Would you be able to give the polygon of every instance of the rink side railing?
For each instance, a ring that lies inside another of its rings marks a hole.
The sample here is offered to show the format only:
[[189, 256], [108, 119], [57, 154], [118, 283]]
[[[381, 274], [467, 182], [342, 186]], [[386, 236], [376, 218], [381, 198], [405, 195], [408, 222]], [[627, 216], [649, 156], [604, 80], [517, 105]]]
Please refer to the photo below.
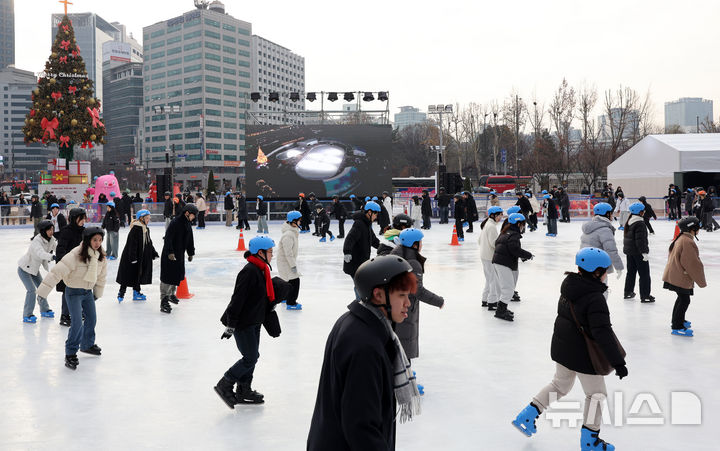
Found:
[[[0, 205], [0, 226], [12, 226], [32, 224], [30, 217], [30, 204], [14, 204], [12, 205]], [[588, 218], [592, 216], [592, 211], [595, 204], [606, 201], [606, 199], [580, 195], [570, 195], [570, 216], [576, 218]], [[266, 203], [268, 211], [266, 218], [270, 220], [284, 220], [287, 212], [296, 208], [298, 204], [294, 201], [276, 201], [268, 200]], [[147, 208], [151, 213], [152, 222], [163, 222], [164, 203], [133, 203], [132, 208], [133, 218], [136, 211]], [[207, 202], [208, 207], [205, 218], [206, 223], [216, 223], [225, 222], [224, 202]], [[403, 193], [396, 193], [393, 199], [393, 214], [405, 213], [410, 214], [413, 207], [411, 196]], [[78, 205], [86, 209], [89, 223], [101, 223], [106, 210], [105, 204], [87, 203]], [[647, 198], [647, 202], [653, 207], [658, 218], [666, 218], [668, 213], [666, 200], [662, 198]], [[475, 194], [474, 198], [478, 209], [478, 214], [481, 219], [485, 217], [490, 202], [488, 194]], [[499, 196], [500, 206], [505, 210], [516, 203], [517, 196]], [[257, 220], [256, 207], [254, 200], [248, 200], [247, 205], [249, 222]], [[348, 212], [348, 221], [354, 209], [351, 201], [341, 201]], [[431, 199], [433, 218], [439, 217], [439, 209], [435, 200]], [[328, 210], [331, 205], [331, 200], [322, 200], [321, 202]], [[61, 212], [67, 217], [68, 205], [62, 205]], [[451, 201], [449, 215], [453, 216], [453, 203]], [[43, 204], [43, 216], [47, 215], [47, 206]], [[237, 221], [236, 213], [233, 213], [233, 221]], [[637, 198], [627, 198], [633, 203]], [[713, 198], [716, 204], [719, 198]], [[685, 212], [685, 206], [683, 201], [683, 212]], [[542, 205], [541, 198], [537, 201]]]

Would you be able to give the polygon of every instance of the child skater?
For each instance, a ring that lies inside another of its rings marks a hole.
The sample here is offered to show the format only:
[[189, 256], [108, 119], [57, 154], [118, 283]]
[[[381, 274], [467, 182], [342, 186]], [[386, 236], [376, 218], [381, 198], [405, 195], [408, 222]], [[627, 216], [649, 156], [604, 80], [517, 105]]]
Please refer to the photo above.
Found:
[[623, 192], [619, 190], [616, 194], [617, 197], [617, 201], [615, 209], [615, 217], [619, 219], [620, 225], [619, 230], [624, 230], [625, 225], [630, 215], [629, 207], [630, 205], [629, 200], [627, 200]]
[[650, 222], [650, 218], [657, 220], [657, 217], [651, 205], [647, 203], [645, 195], [638, 198], [638, 201], [644, 205], [643, 219], [648, 230], [650, 234], [654, 235], [654, 230]]
[[551, 194], [544, 194], [543, 198], [546, 202], [546, 220], [548, 232], [547, 231], [546, 236], [553, 237], [557, 237], [557, 226], [558, 214], [556, 205], [556, 202]]
[[498, 226], [502, 221], [503, 211], [501, 207], [495, 206], [488, 207], [488, 217], [480, 224], [481, 232], [478, 242], [480, 247], [480, 253], [485, 279], [485, 286], [482, 295], [482, 307], [487, 307], [491, 305], [496, 309], [499, 292], [492, 262], [495, 250], [495, 243], [499, 235]]
[[685, 315], [690, 303], [690, 297], [694, 294], [693, 289], [695, 284], [702, 288], [706, 287], [706, 282], [703, 263], [700, 259], [698, 248], [694, 242], [700, 229], [700, 221], [694, 216], [689, 216], [678, 221], [678, 226], [681, 232], [670, 245], [668, 260], [663, 274], [664, 288], [676, 292], [677, 296], [672, 316], [672, 335], [692, 337], [691, 322], [685, 320]]
[[111, 201], [106, 203], [107, 210], [102, 222], [101, 227], [106, 230], [107, 234], [106, 247], [106, 251], [108, 260], [113, 260], [117, 259], [118, 252], [118, 248], [120, 221], [114, 202]]
[[649, 263], [649, 252], [648, 231], [643, 218], [644, 206], [641, 202], [636, 202], [628, 207], [631, 215], [625, 224], [624, 230], [623, 251], [627, 257], [627, 271], [624, 290], [624, 299], [631, 299], [635, 297], [634, 291], [636, 276], [639, 276], [639, 284], [641, 300], [642, 303], [650, 303], [655, 302], [655, 298], [651, 294], [651, 281]]
[[330, 218], [326, 211], [324, 207], [320, 202], [315, 205], [316, 213], [316, 221], [318, 225], [318, 229], [320, 238], [319, 242], [326, 242], [326, 234], [329, 235], [331, 243], [335, 238], [333, 234], [330, 230]]
[[291, 287], [286, 303], [286, 310], [302, 310], [302, 304], [297, 303], [297, 299], [299, 294], [300, 280], [300, 274], [297, 267], [297, 260], [299, 248], [299, 242], [300, 222], [303, 215], [298, 211], [294, 210], [287, 213], [286, 222], [281, 226], [282, 236], [278, 244], [277, 255], [277, 267], [280, 278], [289, 283]]
[[512, 299], [518, 276], [518, 259], [525, 261], [532, 259], [533, 255], [521, 247], [520, 241], [525, 228], [526, 219], [521, 213], [512, 213], [504, 223], [500, 234], [496, 241], [492, 263], [495, 270], [499, 291], [499, 299], [495, 316], [496, 318], [510, 321], [514, 321], [514, 313], [506, 308]]
[[39, 233], [33, 238], [29, 247], [26, 253], [18, 262], [18, 274], [22, 282], [26, 289], [26, 294], [23, 315], [23, 322], [28, 323], [36, 323], [37, 318], [33, 315], [36, 299], [40, 307], [41, 317], [54, 318], [54, 312], [51, 310], [45, 297], [37, 296], [36, 292], [42, 281], [39, 269], [41, 265], [48, 271], [48, 263], [53, 261], [57, 242], [53, 235], [55, 230], [53, 222], [47, 219], [39, 222], [38, 227]]
[[119, 303], [123, 301], [128, 286], [133, 287], [133, 301], [146, 301], [146, 296], [141, 291], [141, 285], [148, 285], [152, 283], [153, 260], [159, 257], [153, 245], [148, 227], [150, 220], [150, 212], [144, 209], [136, 212], [136, 220], [131, 223], [126, 242], [120, 261], [116, 281], [120, 286], [117, 298]]

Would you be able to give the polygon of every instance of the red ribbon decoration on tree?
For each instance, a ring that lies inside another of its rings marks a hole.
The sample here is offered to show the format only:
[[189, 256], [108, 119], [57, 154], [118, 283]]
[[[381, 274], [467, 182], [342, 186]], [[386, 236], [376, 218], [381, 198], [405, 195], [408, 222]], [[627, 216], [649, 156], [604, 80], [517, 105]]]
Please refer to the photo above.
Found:
[[69, 147], [69, 145], [70, 137], [64, 135], [59, 138], [60, 144], [59, 148], [60, 147]]
[[82, 149], [88, 148], [92, 149], [94, 147], [91, 141], [84, 141], [81, 146]]
[[92, 127], [93, 127], [97, 128], [98, 126], [103, 127], [105, 127], [103, 123], [100, 120], [99, 116], [99, 112], [96, 107], [92, 109], [88, 107], [86, 108], [92, 119]]
[[56, 101], [57, 101], [62, 98], [62, 94], [59, 92], [53, 92], [51, 95], [52, 98]]
[[68, 92], [71, 94], [75, 94], [77, 90], [77, 87], [73, 86], [71, 86], [68, 88]]
[[71, 53], [74, 58], [76, 58], [78, 54], [79, 53], [75, 50], [74, 49]]
[[33, 109], [31, 109], [30, 114], [31, 117], [34, 117], [36, 113], [37, 112]]
[[62, 25], [63, 31], [68, 32], [69, 30], [69, 26], [66, 25]]
[[60, 57], [59, 59], [61, 63], [67, 63], [67, 56], [62, 56], [64, 57]]
[[51, 139], [56, 139], [55, 132], [59, 124], [58, 118], [54, 118], [51, 120], [46, 119], [48, 118], [43, 118], [41, 122], [41, 126], [44, 131], [42, 140], [44, 141], [47, 135]]
[[62, 48], [67, 51], [69, 49], [70, 43], [69, 41], [62, 40], [60, 46]]

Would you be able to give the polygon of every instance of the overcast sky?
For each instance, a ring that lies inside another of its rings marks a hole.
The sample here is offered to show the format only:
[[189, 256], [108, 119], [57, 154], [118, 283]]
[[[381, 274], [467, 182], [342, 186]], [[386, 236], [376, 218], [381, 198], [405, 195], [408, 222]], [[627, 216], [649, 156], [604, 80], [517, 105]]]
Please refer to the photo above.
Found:
[[[428, 104], [503, 101], [514, 88], [527, 101], [536, 97], [547, 105], [552, 93], [564, 76], [573, 85], [592, 83], [601, 91], [624, 84], [644, 93], [650, 89], [655, 106], [655, 122], [663, 124], [663, 102], [681, 97], [702, 97], [715, 100], [714, 117], [720, 116], [720, 0], [669, 1], [665, 0], [544, 0], [487, 1], [467, 0], [367, 0], [360, 2], [329, 0], [225, 1], [227, 13], [253, 24], [253, 32], [305, 56], [307, 91], [388, 90], [393, 113], [400, 105], [413, 105], [425, 110]], [[16, 0], [16, 67], [38, 72], [49, 55], [51, 14], [63, 11], [57, 0]], [[94, 12], [110, 22], [120, 21], [141, 41], [143, 27], [195, 9], [192, 0], [74, 0], [69, 12]]]

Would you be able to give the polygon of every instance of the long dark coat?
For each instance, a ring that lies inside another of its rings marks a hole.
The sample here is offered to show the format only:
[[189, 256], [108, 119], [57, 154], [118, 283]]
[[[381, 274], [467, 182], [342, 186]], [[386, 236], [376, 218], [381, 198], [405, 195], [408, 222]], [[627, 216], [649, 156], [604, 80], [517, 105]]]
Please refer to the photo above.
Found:
[[140, 285], [152, 284], [152, 271], [153, 267], [152, 263], [155, 258], [159, 257], [153, 245], [150, 235], [149, 229], [138, 221], [134, 221], [131, 225], [128, 234], [127, 240], [120, 259], [116, 280], [117, 284], [134, 287]]
[[[185, 277], [185, 252], [189, 256], [193, 256], [195, 252], [193, 234], [191, 225], [184, 214], [177, 217], [171, 221], [166, 231], [164, 238], [164, 243], [161, 256], [161, 274], [160, 279], [162, 283], [178, 286]], [[167, 256], [171, 253], [175, 255], [176, 261], [171, 261]]]
[[379, 241], [372, 229], [372, 223], [361, 210], [353, 215], [354, 222], [349, 232], [344, 239], [343, 248], [343, 255], [352, 255], [352, 260], [348, 263], [344, 261], [343, 272], [353, 277], [361, 264], [370, 259], [371, 247], [379, 248]]

